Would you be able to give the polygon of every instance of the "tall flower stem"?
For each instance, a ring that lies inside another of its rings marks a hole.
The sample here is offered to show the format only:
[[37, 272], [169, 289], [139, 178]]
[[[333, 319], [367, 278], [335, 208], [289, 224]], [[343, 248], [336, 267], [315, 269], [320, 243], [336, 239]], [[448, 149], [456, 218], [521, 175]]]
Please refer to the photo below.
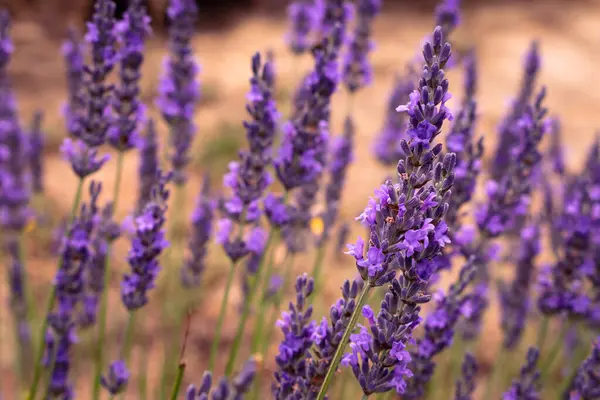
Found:
[[550, 320], [548, 316], [543, 316], [540, 325], [537, 338], [536, 345], [536, 346], [539, 350], [542, 355], [543, 353], [543, 347], [545, 343], [546, 338], [549, 326], [549, 320]]
[[362, 309], [368, 297], [371, 286], [366, 282], [358, 297], [356, 307], [353, 312], [332, 360], [318, 394], [316, 400], [323, 400], [327, 393], [328, 389], [332, 382], [335, 373], [338, 367], [353, 330], [357, 322]]
[[547, 358], [544, 361], [541, 368], [540, 374], [542, 382], [547, 379], [552, 366], [558, 355], [559, 355], [564, 344], [564, 339], [569, 327], [569, 322], [564, 322], [558, 335], [556, 340], [551, 348]]
[[315, 298], [317, 297], [319, 292], [321, 288], [321, 282], [320, 278], [322, 269], [323, 262], [326, 251], [327, 245], [327, 241], [325, 241], [319, 245], [317, 249], [313, 265], [312, 273], [311, 274], [314, 280], [315, 289], [312, 296], [310, 296], [309, 303], [312, 303]]
[[[185, 187], [182, 185], [177, 185], [174, 190], [173, 211], [172, 223], [170, 227], [171, 245], [168, 254], [168, 269], [165, 274], [164, 291], [165, 298], [170, 298], [170, 294], [173, 284], [174, 266], [180, 265], [177, 256], [183, 254], [183, 249], [179, 246], [183, 243], [177, 239], [177, 231], [182, 222], [185, 208]], [[160, 382], [160, 400], [166, 399], [167, 382], [172, 373], [173, 366], [175, 365], [177, 352], [172, 350], [178, 346], [177, 339], [166, 341], [163, 346], [163, 364]], [[162, 321], [170, 325], [171, 321], [169, 319], [175, 314], [175, 323], [178, 329], [180, 327], [182, 314], [177, 310], [173, 313], [166, 308], [172, 303], [162, 300]]]
[[[56, 290], [56, 286], [54, 285], [49, 296], [38, 340], [38, 344], [34, 361], [34, 372], [28, 395], [27, 400], [34, 400], [36, 395], [42, 370], [42, 361], [45, 345], [45, 336], [48, 326], [48, 317], [52, 311], [57, 295]], [[71, 224], [75, 216], [81, 202], [84, 183], [84, 179], [79, 179], [78, 185], [72, 207], [70, 217], [69, 224]], [[62, 263], [62, 256], [60, 256], [58, 262], [58, 268]]]
[[[271, 245], [274, 239], [275, 233], [274, 229], [271, 229], [268, 236], [258, 269], [255, 276], [251, 282], [247, 297], [244, 304], [241, 317], [238, 326], [234, 340], [226, 367], [225, 374], [226, 376], [230, 376], [233, 370], [241, 342], [241, 341], [254, 299], [255, 294], [259, 291], [260, 286], [262, 282], [261, 278], [264, 267], [265, 256]], [[266, 281], [266, 285], [268, 286], [268, 281]]]
[[[145, 349], [145, 348], [140, 351], [138, 374], [138, 400], [147, 400], [147, 387], [148, 382], [147, 377], [148, 365], [148, 354], [150, 349]], [[145, 321], [145, 314], [142, 314], [141, 319]]]
[[184, 375], [186, 366], [186, 364], [182, 362], [178, 365], [178, 370], [175, 382], [170, 398], [172, 400], [177, 400], [178, 395], [180, 390]]
[[[111, 244], [109, 243], [107, 247], [107, 254], [104, 265], [103, 284], [103, 289], [100, 307], [98, 324], [98, 340], [95, 355], [95, 376], [92, 388], [92, 399], [97, 400], [100, 398], [100, 379], [104, 365], [104, 345], [106, 337], [106, 329], [109, 291], [110, 275], [109, 271], [111, 262]], [[118, 151], [112, 206], [113, 204], [113, 213], [117, 212], [118, 202], [123, 172], [124, 156], [124, 151]]]
[[[213, 372], [215, 367], [216, 358], [219, 347], [223, 325], [227, 309], [231, 287], [233, 282], [238, 263], [237, 261], [231, 261], [231, 262], [226, 282], [225, 291], [221, 303], [215, 334], [211, 347], [208, 370]], [[242, 239], [244, 228], [244, 223], [241, 222], [239, 228], [238, 239]], [[245, 210], [243, 210], [241, 214], [240, 221], [244, 221], [245, 219]]]
[[[132, 339], [134, 335], [135, 325], [135, 319], [136, 311], [130, 311], [128, 317], [125, 330], [122, 344], [119, 356], [119, 359], [122, 359], [125, 363], [125, 365], [128, 365], [131, 351], [132, 343]], [[123, 400], [125, 397], [125, 393], [122, 393], [120, 397]]]
[[369, 396], [367, 394], [363, 394], [361, 398], [361, 400], [367, 400]]
[[[271, 277], [274, 263], [274, 254], [277, 247], [277, 242], [270, 253], [269, 259], [267, 263], [263, 281], [263, 295], [259, 299], [259, 305], [254, 334], [252, 338], [250, 350], [251, 353], [255, 353], [258, 351], [260, 343], [262, 339], [263, 327], [268, 304], [265, 300], [265, 295], [268, 289], [268, 282]], [[257, 380], [260, 375], [258, 373]]]

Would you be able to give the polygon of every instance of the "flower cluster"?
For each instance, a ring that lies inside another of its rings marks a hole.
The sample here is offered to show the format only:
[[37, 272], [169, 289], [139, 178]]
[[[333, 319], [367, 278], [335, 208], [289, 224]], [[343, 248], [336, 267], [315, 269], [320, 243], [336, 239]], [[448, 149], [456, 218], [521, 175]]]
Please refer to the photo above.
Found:
[[521, 368], [520, 375], [517, 379], [514, 380], [508, 391], [504, 393], [502, 399], [505, 400], [533, 399], [540, 399], [539, 390], [540, 371], [538, 371], [536, 366], [539, 358], [539, 351], [535, 348], [529, 348], [527, 352], [525, 365]]
[[476, 359], [471, 353], [466, 353], [462, 366], [462, 374], [461, 379], [457, 380], [454, 400], [472, 400], [476, 387], [476, 376], [478, 371], [478, 367]]
[[256, 372], [256, 361], [251, 358], [245, 364], [236, 377], [230, 383], [224, 376], [219, 382], [215, 388], [211, 391], [213, 380], [212, 373], [209, 371], [205, 372], [199, 386], [191, 385], [187, 388], [185, 400], [207, 400], [209, 395], [212, 400], [227, 400], [231, 398], [238, 399], [243, 399], [243, 397], [249, 390]]

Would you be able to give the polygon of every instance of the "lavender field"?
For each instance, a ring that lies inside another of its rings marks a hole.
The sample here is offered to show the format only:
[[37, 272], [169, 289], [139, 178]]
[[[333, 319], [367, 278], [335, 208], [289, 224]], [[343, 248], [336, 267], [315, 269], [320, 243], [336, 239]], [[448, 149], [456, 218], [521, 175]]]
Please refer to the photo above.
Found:
[[0, 399], [347, 399], [600, 399], [600, 113], [595, 66], [600, 62], [600, 2], [589, 1], [494, 4], [441, 0], [436, 7], [402, 8], [390, 0], [300, 0], [290, 3], [287, 16], [252, 12], [217, 30], [202, 29], [198, 21], [203, 12], [192, 0], [168, 0], [168, 29], [152, 19], [140, 0], [130, 0], [125, 17], [116, 20], [113, 0], [97, 0], [91, 21], [60, 22], [63, 27], [50, 35], [36, 13], [0, 13], [0, 299]]

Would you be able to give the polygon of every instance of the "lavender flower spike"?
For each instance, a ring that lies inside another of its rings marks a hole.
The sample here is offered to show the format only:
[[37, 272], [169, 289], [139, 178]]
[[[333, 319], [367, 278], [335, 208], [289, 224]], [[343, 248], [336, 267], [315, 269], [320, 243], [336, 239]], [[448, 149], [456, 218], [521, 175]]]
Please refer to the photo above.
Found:
[[126, 388], [129, 380], [130, 374], [128, 370], [124, 361], [120, 360], [111, 363], [108, 369], [108, 374], [101, 377], [101, 382], [102, 386], [106, 388], [109, 393], [114, 396], [123, 392]]
[[170, 129], [170, 142], [171, 148], [170, 159], [174, 174], [173, 180], [176, 185], [183, 185], [186, 181], [186, 175], [184, 171], [190, 160], [188, 153], [193, 139], [196, 133], [196, 128], [193, 122], [194, 110], [199, 97], [199, 86], [195, 79], [200, 67], [194, 57], [191, 41], [198, 15], [197, 7], [194, 0], [171, 0], [167, 12], [171, 22], [169, 30], [169, 47], [170, 53], [165, 62], [165, 71], [159, 87], [159, 96], [156, 102]]
[[318, 20], [318, 11], [313, 3], [307, 0], [300, 0], [290, 3], [287, 10], [290, 24], [290, 30], [286, 35], [286, 41], [292, 53], [299, 55], [307, 51], [311, 46], [310, 35], [317, 26]]
[[201, 276], [204, 270], [208, 243], [211, 238], [215, 204], [209, 197], [210, 184], [208, 176], [205, 176], [200, 195], [198, 199], [196, 208], [192, 216], [192, 232], [188, 247], [190, 253], [186, 259], [185, 263], [181, 270], [181, 279], [184, 287], [196, 287], [200, 285], [201, 280]]
[[74, 128], [76, 137], [82, 140], [91, 148], [97, 147], [104, 144], [111, 124], [110, 113], [110, 105], [112, 98], [112, 85], [108, 84], [107, 80], [114, 67], [116, 60], [116, 47], [117, 41], [115, 29], [115, 4], [113, 0], [99, 0], [95, 2], [95, 7], [91, 22], [87, 24], [88, 31], [84, 39], [91, 44], [91, 64], [84, 68], [85, 74], [84, 84], [86, 90], [84, 112], [78, 116], [77, 121], [78, 126]]
[[242, 400], [250, 388], [256, 373], [257, 362], [251, 357], [244, 365], [236, 377], [230, 383], [224, 376], [215, 389], [211, 391], [213, 380], [211, 371], [206, 371], [203, 376], [199, 386], [191, 385], [187, 388], [185, 400], [208, 400], [210, 394], [212, 400], [220, 400], [237, 399]]
[[454, 400], [472, 400], [476, 387], [476, 382], [475, 382], [478, 369], [476, 358], [470, 353], [466, 353], [462, 366], [462, 374], [461, 379], [457, 380]]
[[539, 385], [540, 373], [537, 369], [536, 365], [539, 358], [539, 351], [534, 347], [528, 349], [526, 360], [526, 364], [522, 367], [519, 378], [514, 380], [512, 385], [508, 391], [504, 393], [502, 399], [505, 400], [522, 400], [520, 399], [534, 400], [541, 399], [539, 392]]
[[435, 11], [436, 21], [436, 25], [441, 26], [445, 38], [446, 37], [450, 37], [452, 33], [455, 29], [460, 23], [460, 0], [444, 0], [436, 6]]
[[146, 134], [140, 138], [138, 145], [140, 156], [140, 161], [138, 169], [139, 186], [138, 201], [137, 200], [136, 214], [140, 214], [147, 203], [150, 201], [152, 192], [155, 185], [159, 170], [159, 157], [158, 153], [159, 145], [154, 121], [150, 118], [147, 123]]
[[400, 145], [400, 139], [406, 139], [405, 135], [407, 119], [407, 115], [396, 111], [398, 104], [408, 103], [409, 97], [415, 87], [410, 75], [407, 76], [396, 76], [394, 86], [390, 95], [388, 102], [384, 124], [376, 137], [372, 151], [379, 162], [386, 166], [395, 166], [403, 154]]
[[33, 193], [42, 193], [44, 188], [43, 185], [43, 175], [44, 171], [43, 162], [44, 138], [44, 134], [41, 127], [43, 118], [43, 114], [41, 111], [37, 111], [34, 115], [29, 132], [29, 142], [28, 155], [32, 181], [31, 182]]
[[284, 312], [281, 319], [277, 321], [277, 325], [282, 331], [284, 338], [279, 347], [279, 353], [275, 358], [277, 366], [275, 374], [275, 381], [272, 387], [272, 392], [275, 399], [280, 400], [295, 398], [301, 393], [297, 392], [307, 386], [305, 371], [307, 367], [306, 360], [313, 343], [313, 335], [315, 328], [315, 323], [311, 322], [312, 306], [308, 304], [307, 299], [312, 293], [314, 289], [314, 282], [306, 273], [296, 279], [296, 302], [289, 305], [289, 312]]
[[157, 183], [153, 190], [152, 199], [145, 207], [141, 215], [136, 218], [136, 230], [128, 256], [128, 261], [131, 268], [131, 273], [125, 275], [121, 287], [121, 297], [128, 310], [133, 311], [143, 307], [148, 301], [147, 292], [154, 287], [156, 278], [160, 269], [158, 258], [160, 254], [169, 244], [165, 237], [164, 224], [169, 192], [165, 186], [172, 176], [164, 175], [159, 172]]
[[568, 398], [571, 400], [578, 400], [595, 399], [600, 397], [600, 377], [598, 374], [598, 369], [600, 366], [600, 337], [595, 342], [591, 353], [585, 361], [580, 366], [570, 387], [568, 395], [566, 393], [564, 398]]
[[144, 107], [139, 98], [140, 92], [139, 81], [141, 77], [141, 69], [143, 61], [144, 39], [150, 32], [150, 19], [141, 0], [132, 0], [122, 22], [116, 25], [122, 36], [121, 50], [118, 55], [120, 63], [119, 79], [120, 83], [115, 92], [113, 106], [116, 116], [116, 123], [111, 126], [108, 133], [110, 144], [119, 151], [126, 151], [132, 149], [137, 141], [138, 127], [144, 120]]
[[62, 52], [64, 56], [66, 68], [66, 78], [68, 90], [68, 98], [64, 108], [64, 112], [68, 134], [74, 137], [78, 134], [79, 124], [78, 119], [85, 109], [84, 85], [85, 65], [84, 55], [85, 45], [79, 33], [75, 27], [70, 26], [67, 35], [67, 39], [62, 46]]
[[57, 301], [54, 310], [48, 317], [49, 329], [46, 335], [46, 352], [44, 360], [46, 366], [51, 367], [49, 390], [51, 398], [73, 399], [73, 390], [69, 381], [69, 372], [71, 363], [69, 353], [71, 345], [76, 342], [76, 311], [80, 305], [84, 288], [84, 272], [92, 255], [91, 240], [99, 209], [97, 204], [101, 189], [101, 185], [93, 181], [90, 185], [90, 203], [82, 205], [79, 215], [75, 218], [63, 240], [61, 255], [61, 264], [55, 280]]
[[359, 0], [357, 6], [357, 11], [358, 19], [353, 33], [349, 41], [348, 50], [343, 66], [343, 80], [350, 92], [354, 92], [362, 87], [367, 86], [372, 82], [372, 68], [368, 60], [368, 54], [374, 46], [372, 39], [372, 27], [373, 21], [376, 16], [381, 10], [382, 0]]

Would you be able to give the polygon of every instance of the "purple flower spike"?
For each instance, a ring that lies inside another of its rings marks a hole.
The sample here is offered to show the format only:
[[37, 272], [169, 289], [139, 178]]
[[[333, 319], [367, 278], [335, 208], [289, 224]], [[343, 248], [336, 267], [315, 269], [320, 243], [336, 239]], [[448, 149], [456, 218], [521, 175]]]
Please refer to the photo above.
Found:
[[74, 135], [84, 141], [89, 147], [93, 148], [104, 144], [111, 124], [110, 109], [113, 87], [106, 82], [114, 67], [116, 60], [116, 47], [117, 41], [115, 25], [115, 3], [111, 0], [99, 0], [95, 2], [92, 20], [87, 26], [88, 30], [85, 39], [91, 46], [91, 65], [84, 67], [85, 76], [84, 81], [85, 90], [83, 112], [76, 117], [76, 127], [74, 127]]
[[424, 325], [425, 330], [422, 338], [417, 340], [416, 349], [411, 352], [411, 361], [409, 368], [414, 376], [410, 381], [404, 396], [408, 399], [423, 398], [426, 386], [433, 376], [436, 365], [434, 360], [435, 356], [451, 346], [453, 342], [456, 324], [461, 316], [461, 309], [468, 300], [470, 295], [464, 292], [475, 276], [474, 258], [471, 258], [461, 269], [458, 279], [450, 287], [447, 294], [439, 299], [436, 306], [426, 318]]
[[403, 154], [400, 145], [400, 139], [406, 139], [405, 134], [407, 122], [406, 114], [396, 112], [397, 104], [406, 104], [409, 100], [409, 96], [415, 87], [410, 75], [408, 76], [396, 76], [394, 86], [389, 98], [384, 125], [377, 135], [373, 148], [373, 152], [379, 162], [386, 166], [395, 166]]
[[139, 185], [139, 191], [136, 212], [138, 214], [142, 212], [145, 205], [150, 201], [153, 187], [155, 186], [159, 170], [159, 157], [158, 153], [159, 147], [157, 135], [154, 122], [151, 118], [147, 123], [146, 134], [140, 138], [138, 146], [140, 154], [140, 161], [138, 169]]
[[346, 86], [350, 92], [354, 92], [361, 88], [371, 84], [373, 77], [372, 67], [368, 59], [368, 55], [374, 46], [372, 39], [372, 25], [375, 17], [381, 12], [382, 0], [359, 0], [357, 6], [357, 11], [358, 19], [353, 33], [349, 40], [348, 51], [343, 66], [343, 79]]
[[54, 358], [53, 368], [50, 372], [50, 393], [53, 398], [73, 398], [73, 392], [69, 381], [70, 359], [69, 350], [72, 344], [76, 342], [75, 332], [77, 320], [76, 312], [80, 305], [84, 294], [84, 273], [93, 255], [91, 242], [93, 232], [99, 211], [97, 203], [101, 190], [101, 184], [93, 181], [90, 185], [90, 203], [82, 205], [81, 210], [70, 226], [61, 246], [61, 264], [55, 279], [57, 301], [53, 312], [48, 316], [49, 330], [46, 337], [46, 365], [50, 367], [50, 362]]
[[306, 368], [306, 360], [313, 343], [313, 336], [315, 329], [315, 322], [311, 320], [313, 308], [307, 304], [307, 299], [312, 293], [314, 289], [314, 281], [304, 274], [296, 279], [296, 302], [289, 305], [289, 312], [282, 312], [282, 318], [276, 322], [285, 337], [279, 346], [279, 353], [275, 359], [277, 366], [275, 374], [275, 381], [272, 387], [272, 393], [275, 399], [279, 400], [296, 398], [307, 385], [305, 372]]
[[476, 378], [478, 370], [476, 359], [471, 353], [466, 353], [462, 366], [462, 376], [456, 383], [456, 387], [454, 400], [472, 400], [476, 387]]
[[64, 109], [67, 130], [71, 136], [76, 137], [79, 128], [78, 121], [79, 116], [85, 111], [84, 85], [85, 63], [84, 57], [85, 45], [76, 28], [70, 26], [68, 30], [67, 39], [63, 44], [62, 51], [65, 60], [66, 70], [66, 78], [68, 89], [68, 99]]
[[536, 367], [539, 357], [539, 350], [533, 347], [528, 349], [525, 365], [521, 368], [520, 377], [512, 381], [513, 383], [509, 390], [503, 394], [502, 400], [522, 400], [520, 399], [534, 400], [541, 399], [539, 391], [540, 387], [540, 373]]
[[185, 400], [208, 400], [210, 393], [210, 398], [214, 400], [243, 399], [249, 390], [251, 386], [256, 373], [257, 365], [256, 361], [251, 357], [244, 365], [238, 374], [230, 383], [224, 376], [220, 381], [218, 385], [211, 391], [213, 380], [211, 371], [205, 371], [199, 386], [189, 385], [186, 392]]
[[123, 360], [119, 360], [111, 363], [108, 369], [108, 374], [101, 377], [101, 382], [102, 386], [106, 388], [108, 392], [112, 395], [116, 395], [124, 392], [127, 386], [129, 380], [130, 374], [124, 361]]
[[318, 9], [310, 2], [306, 0], [300, 0], [291, 3], [287, 8], [290, 25], [290, 30], [286, 35], [286, 41], [292, 53], [297, 55], [302, 54], [308, 50], [312, 46], [310, 35], [314, 31], [318, 24]]
[[31, 172], [32, 181], [31, 182], [33, 193], [42, 193], [44, 188], [43, 183], [43, 177], [44, 169], [43, 164], [44, 138], [44, 134], [41, 127], [43, 118], [43, 114], [41, 111], [37, 111], [34, 115], [29, 132], [29, 146], [28, 151], [29, 165]]
[[443, 0], [435, 9], [436, 25], [441, 26], [443, 33], [445, 37], [449, 37], [458, 25], [460, 25], [461, 16], [460, 13], [460, 0]]
[[139, 81], [141, 77], [141, 69], [143, 61], [144, 40], [150, 32], [150, 18], [147, 14], [141, 0], [132, 0], [122, 22], [117, 26], [122, 36], [122, 46], [118, 56], [120, 62], [119, 85], [116, 89], [113, 104], [113, 108], [116, 115], [116, 121], [110, 128], [108, 134], [110, 144], [119, 151], [126, 151], [132, 149], [137, 141], [138, 126], [144, 122], [144, 107], [139, 99], [140, 93]]
[[578, 369], [570, 388], [568, 389], [568, 393], [565, 393], [564, 398], [568, 398], [571, 400], [595, 399], [600, 397], [600, 376], [598, 373], [600, 366], [600, 337], [594, 343], [591, 354], [586, 358]]
[[209, 196], [210, 184], [208, 176], [205, 176], [201, 192], [197, 202], [197, 205], [192, 216], [192, 234], [189, 243], [189, 254], [181, 271], [181, 279], [184, 287], [198, 287], [200, 284], [205, 265], [204, 265], [209, 241], [211, 237], [215, 203]]
[[532, 99], [534, 93], [537, 77], [540, 67], [540, 62], [539, 47], [537, 41], [532, 43], [525, 57], [524, 66], [524, 74], [522, 79], [520, 91], [513, 103], [508, 114], [499, 126], [499, 138], [494, 157], [491, 171], [493, 179], [499, 179], [504, 173], [514, 157], [512, 154], [514, 147], [518, 145], [521, 131], [519, 121], [523, 115]]
[[76, 139], [65, 138], [61, 147], [61, 151], [65, 160], [70, 163], [75, 174], [81, 179], [83, 179], [95, 173], [108, 161], [110, 157], [109, 155], [104, 155], [98, 158], [97, 149], [88, 147], [84, 142]]
[[131, 273], [125, 275], [121, 287], [121, 297], [126, 307], [131, 311], [141, 308], [148, 302], [148, 291], [154, 287], [156, 278], [160, 269], [158, 257], [169, 244], [165, 237], [164, 225], [169, 193], [166, 186], [172, 175], [159, 173], [156, 185], [153, 190], [151, 201], [145, 206], [141, 215], [136, 218], [136, 230], [128, 256], [128, 261], [131, 268]]
[[170, 159], [174, 173], [174, 183], [182, 186], [186, 181], [185, 167], [189, 164], [190, 158], [188, 153], [193, 139], [196, 133], [196, 127], [193, 122], [194, 113], [200, 94], [196, 77], [199, 71], [199, 66], [194, 56], [191, 42], [198, 15], [197, 7], [194, 0], [171, 0], [167, 12], [171, 22], [169, 29], [169, 47], [170, 53], [165, 62], [165, 71], [159, 87], [159, 96], [156, 103], [168, 125], [170, 129]]

